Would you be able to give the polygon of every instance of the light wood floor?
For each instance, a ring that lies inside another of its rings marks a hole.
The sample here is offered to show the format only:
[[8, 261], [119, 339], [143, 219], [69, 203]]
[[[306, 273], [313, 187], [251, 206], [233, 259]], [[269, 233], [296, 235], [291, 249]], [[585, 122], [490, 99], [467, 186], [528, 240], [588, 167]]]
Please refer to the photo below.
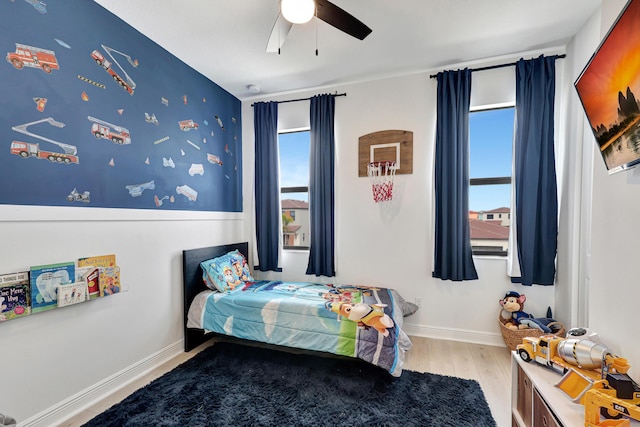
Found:
[[[440, 340], [412, 336], [413, 347], [408, 353], [404, 368], [408, 370], [433, 373], [477, 380], [482, 388], [498, 427], [506, 427], [511, 425], [510, 406], [511, 374], [509, 350], [505, 347], [499, 347]], [[60, 425], [60, 427], [73, 427], [80, 426], [111, 406], [119, 402], [132, 393], [187, 360], [199, 351], [207, 347], [210, 343], [204, 345], [190, 353], [182, 353], [133, 383], [78, 414]]]

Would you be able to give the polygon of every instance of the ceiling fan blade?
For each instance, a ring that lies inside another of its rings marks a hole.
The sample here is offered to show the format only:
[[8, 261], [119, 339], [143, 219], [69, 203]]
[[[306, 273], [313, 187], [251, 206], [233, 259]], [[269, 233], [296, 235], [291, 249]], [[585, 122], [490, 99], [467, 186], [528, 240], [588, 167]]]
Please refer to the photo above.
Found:
[[316, 0], [316, 17], [340, 30], [360, 40], [362, 40], [368, 36], [372, 31], [371, 29], [359, 20], [344, 10], [327, 0]]
[[267, 43], [266, 52], [271, 53], [279, 53], [280, 49], [284, 43], [293, 25], [284, 18], [281, 13], [279, 13], [273, 27]]

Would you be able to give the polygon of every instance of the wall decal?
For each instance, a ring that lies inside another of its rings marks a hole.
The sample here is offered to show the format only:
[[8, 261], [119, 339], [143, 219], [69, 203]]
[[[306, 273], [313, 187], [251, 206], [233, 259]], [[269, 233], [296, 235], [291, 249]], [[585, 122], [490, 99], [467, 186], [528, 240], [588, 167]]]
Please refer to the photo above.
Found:
[[[41, 2], [35, 1], [0, 1], [0, 52], [7, 60], [0, 62], [0, 156], [0, 200], [1, 204], [237, 212], [242, 212], [241, 131], [241, 104], [239, 100], [191, 68], [94, 1], [73, 0]], [[211, 51], [212, 60], [221, 60]]]

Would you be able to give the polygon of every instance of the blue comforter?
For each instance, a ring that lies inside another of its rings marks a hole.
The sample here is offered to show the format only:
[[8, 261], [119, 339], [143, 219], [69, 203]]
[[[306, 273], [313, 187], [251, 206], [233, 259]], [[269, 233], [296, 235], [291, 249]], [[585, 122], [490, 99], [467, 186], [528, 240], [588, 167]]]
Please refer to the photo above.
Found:
[[327, 352], [361, 359], [385, 369], [395, 376], [400, 376], [405, 351], [412, 345], [405, 333], [401, 330], [402, 314], [391, 289], [363, 286], [339, 286], [301, 282], [259, 281], [249, 282], [228, 293], [210, 292], [200, 314], [200, 324], [203, 329], [241, 338], [292, 347]]

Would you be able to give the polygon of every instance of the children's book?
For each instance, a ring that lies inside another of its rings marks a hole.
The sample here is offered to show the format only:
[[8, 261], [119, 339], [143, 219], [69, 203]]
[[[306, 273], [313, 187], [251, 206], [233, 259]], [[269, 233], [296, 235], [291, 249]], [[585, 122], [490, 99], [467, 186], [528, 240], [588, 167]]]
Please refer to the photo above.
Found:
[[92, 266], [99, 267], [116, 267], [116, 258], [115, 254], [110, 254], [108, 255], [104, 255], [89, 257], [82, 258], [78, 259], [78, 267]]
[[0, 275], [0, 321], [10, 320], [19, 317], [25, 316], [31, 314], [30, 294], [29, 271]]
[[90, 273], [86, 274], [86, 280], [88, 287], [89, 298], [94, 298], [98, 297], [100, 293], [99, 284], [99, 268], [93, 268]]
[[88, 289], [88, 297], [91, 299], [95, 298], [99, 296], [99, 268], [94, 266], [88, 266], [84, 267], [76, 267], [76, 282], [84, 281], [87, 285]]
[[62, 307], [79, 303], [86, 301], [88, 299], [87, 284], [85, 281], [79, 281], [79, 282], [68, 284], [63, 284], [58, 286], [58, 307]]
[[30, 277], [32, 313], [35, 313], [55, 308], [57, 307], [57, 294], [59, 285], [73, 283], [75, 282], [75, 262], [64, 263], [35, 266], [31, 266]]
[[114, 267], [99, 267], [99, 277], [100, 297], [108, 296], [116, 293], [120, 292], [121, 288], [120, 283], [120, 268], [116, 266]]

